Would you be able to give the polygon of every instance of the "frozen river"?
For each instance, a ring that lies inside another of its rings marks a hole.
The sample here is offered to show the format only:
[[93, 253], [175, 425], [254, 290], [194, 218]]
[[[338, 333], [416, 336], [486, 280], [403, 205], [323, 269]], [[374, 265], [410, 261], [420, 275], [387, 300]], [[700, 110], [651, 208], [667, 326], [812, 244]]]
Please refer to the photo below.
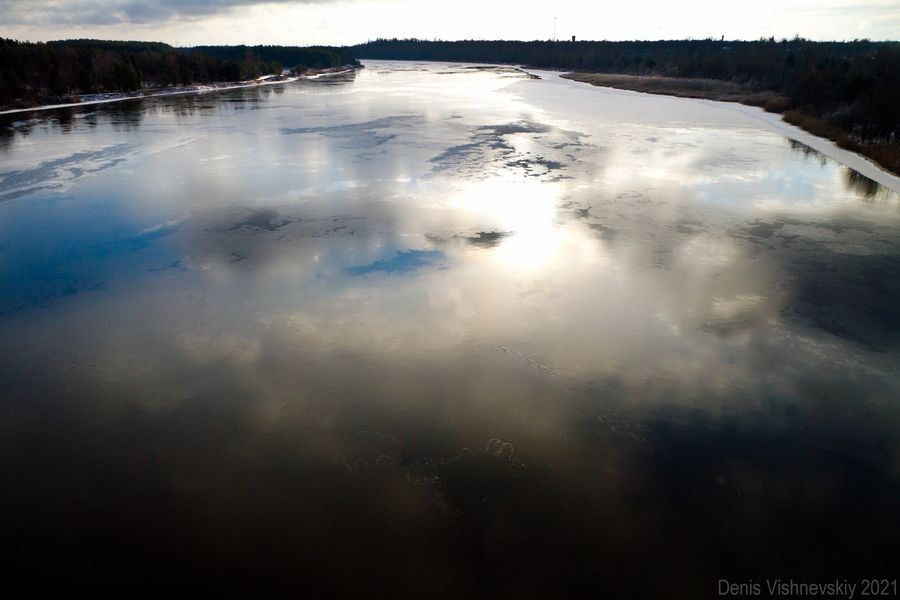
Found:
[[152, 99], [4, 117], [0, 140], [0, 471], [4, 580], [130, 590], [171, 584], [321, 593], [380, 589], [426, 597], [557, 597], [577, 583], [634, 597], [715, 596], [720, 581], [894, 578], [900, 533], [900, 200], [891, 176], [865, 177], [740, 111], [709, 103], [592, 88], [546, 74], [534, 80], [511, 68], [370, 61], [362, 71], [326, 79], [194, 96]]

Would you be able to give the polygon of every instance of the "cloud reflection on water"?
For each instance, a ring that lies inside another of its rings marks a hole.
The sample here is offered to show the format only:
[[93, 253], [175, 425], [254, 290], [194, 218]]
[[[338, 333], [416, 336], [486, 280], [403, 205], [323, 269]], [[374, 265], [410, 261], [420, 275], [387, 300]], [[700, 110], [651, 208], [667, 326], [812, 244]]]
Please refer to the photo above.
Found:
[[[774, 134], [713, 116], [688, 127], [699, 107], [641, 124], [653, 101], [571, 108], [590, 95], [550, 97], [546, 83], [437, 64], [400, 70], [382, 63], [341, 84], [288, 86], [281, 95], [242, 91], [195, 99], [164, 99], [143, 104], [137, 126], [122, 128], [101, 115], [92, 126], [56, 129], [38, 124], [8, 144], [4, 181], [54, 160], [79, 164], [86, 149], [130, 143], [127, 159], [59, 189], [35, 189], [0, 205], [2, 439], [3, 509], [17, 517], [6, 532], [19, 549], [3, 559], [36, 574], [40, 555], [65, 577], [128, 579], [136, 570], [118, 551], [166, 578], [257, 586], [292, 584], [316, 591], [394, 581], [402, 592], [444, 586], [450, 596], [487, 589], [503, 595], [552, 593], [576, 581], [615, 591], [639, 575], [638, 592], [660, 593], [669, 586], [706, 596], [719, 576], [856, 574], [887, 569], [886, 550], [895, 546], [900, 455], [897, 359], [898, 253], [896, 193], [880, 193], [878, 203], [832, 163], [812, 163]], [[62, 177], [44, 168], [37, 187]], [[342, 585], [349, 564], [359, 579]]]

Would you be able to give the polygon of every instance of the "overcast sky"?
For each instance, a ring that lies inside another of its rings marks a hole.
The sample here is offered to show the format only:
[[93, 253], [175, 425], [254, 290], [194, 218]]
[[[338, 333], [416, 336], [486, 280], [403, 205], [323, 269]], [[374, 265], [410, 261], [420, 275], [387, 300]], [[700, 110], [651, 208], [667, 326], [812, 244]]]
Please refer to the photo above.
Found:
[[163, 41], [177, 45], [220, 44], [351, 44], [381, 37], [408, 37], [450, 39], [548, 39], [554, 35], [563, 40], [575, 35], [580, 39], [656, 39], [724, 37], [728, 39], [757, 39], [762, 36], [792, 37], [796, 34], [813, 39], [900, 39], [900, 0], [762, 0], [734, 2], [723, 0], [623, 0], [618, 2], [574, 0], [455, 0], [451, 2], [425, 0], [171, 0], [0, 0], [0, 36], [33, 41], [82, 37]]

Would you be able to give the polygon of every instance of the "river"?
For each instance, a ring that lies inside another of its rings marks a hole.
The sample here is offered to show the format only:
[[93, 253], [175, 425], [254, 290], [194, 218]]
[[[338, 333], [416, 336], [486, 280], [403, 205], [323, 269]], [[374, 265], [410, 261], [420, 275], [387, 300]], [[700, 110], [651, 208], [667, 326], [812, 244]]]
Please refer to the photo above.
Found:
[[378, 590], [425, 597], [561, 597], [577, 586], [625, 597], [712, 597], [722, 584], [792, 578], [801, 582], [895, 576], [900, 518], [900, 194], [745, 114], [712, 103], [591, 88], [543, 72], [538, 80], [509, 67], [368, 61], [361, 71], [313, 81], [6, 116], [0, 136], [0, 468], [4, 585], [118, 591], [225, 588], [312, 596]]

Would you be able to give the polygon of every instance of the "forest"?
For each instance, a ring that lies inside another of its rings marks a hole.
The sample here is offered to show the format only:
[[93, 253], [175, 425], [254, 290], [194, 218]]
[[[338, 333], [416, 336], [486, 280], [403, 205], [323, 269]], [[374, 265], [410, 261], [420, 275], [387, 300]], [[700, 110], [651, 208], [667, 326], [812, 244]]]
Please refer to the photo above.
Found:
[[696, 40], [608, 42], [574, 41], [459, 41], [455, 42], [402, 39], [378, 40], [352, 47], [358, 58], [508, 63], [531, 67], [574, 71], [718, 80], [738, 84], [749, 91], [774, 93], [755, 97], [776, 97], [777, 101], [769, 100], [765, 108], [774, 112], [785, 112], [787, 120], [817, 134], [831, 138], [844, 147], [865, 153], [896, 172], [900, 172], [900, 42], [876, 42], [865, 40], [842, 42], [817, 42], [799, 38], [778, 41], [770, 38], [756, 41]]
[[213, 58], [240, 63], [246, 61], [249, 56], [253, 60], [259, 60], [269, 64], [276, 63], [297, 70], [305, 68], [327, 68], [353, 64], [357, 63], [352, 53], [348, 48], [326, 47], [311, 47], [261, 46], [199, 46], [187, 49], [190, 54], [200, 53]]
[[21, 107], [58, 102], [82, 94], [131, 91], [142, 89], [250, 79], [267, 73], [280, 73], [283, 68], [299, 71], [336, 67], [357, 62], [348, 48], [324, 47], [236, 46], [208, 46], [192, 48], [176, 48], [163, 43], [91, 40], [69, 40], [40, 43], [22, 42], [0, 38], [0, 106]]

